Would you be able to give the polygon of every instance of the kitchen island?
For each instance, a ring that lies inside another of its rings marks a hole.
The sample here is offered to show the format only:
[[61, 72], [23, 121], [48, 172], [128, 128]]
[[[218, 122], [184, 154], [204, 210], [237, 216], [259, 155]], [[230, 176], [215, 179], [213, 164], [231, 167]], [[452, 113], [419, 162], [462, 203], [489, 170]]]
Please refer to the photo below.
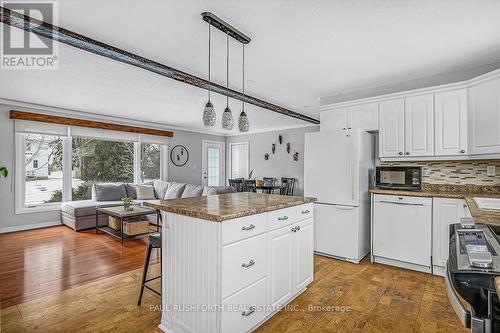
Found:
[[254, 330], [280, 309], [302, 293], [313, 280], [313, 198], [261, 194], [244, 192], [200, 197], [152, 201], [143, 205], [161, 210], [163, 222], [162, 235], [162, 318], [159, 327], [165, 332], [173, 333], [190, 332], [246, 332]]

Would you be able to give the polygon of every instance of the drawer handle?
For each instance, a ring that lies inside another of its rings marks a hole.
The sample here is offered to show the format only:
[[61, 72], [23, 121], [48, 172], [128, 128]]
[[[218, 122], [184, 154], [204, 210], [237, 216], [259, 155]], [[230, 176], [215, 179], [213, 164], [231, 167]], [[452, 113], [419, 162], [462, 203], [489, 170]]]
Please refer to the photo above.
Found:
[[293, 228], [290, 230], [294, 232], [300, 231], [301, 227], [300, 229], [300, 226], [297, 226]]
[[248, 268], [254, 265], [255, 263], [255, 261], [254, 260], [250, 260], [249, 263], [243, 263], [242, 266], [244, 268]]
[[244, 311], [242, 312], [242, 316], [243, 316], [247, 317], [251, 315], [255, 312], [256, 308], [253, 306], [251, 306], [248, 311]]
[[283, 221], [288, 219], [288, 216], [284, 216], [282, 217], [278, 217], [279, 222], [280, 221]]
[[255, 225], [251, 224], [247, 227], [248, 226], [244, 226], [243, 225], [242, 230], [245, 231], [251, 230], [255, 228]]
[[301, 212], [303, 214], [309, 214], [310, 212], [310, 210], [306, 210]]

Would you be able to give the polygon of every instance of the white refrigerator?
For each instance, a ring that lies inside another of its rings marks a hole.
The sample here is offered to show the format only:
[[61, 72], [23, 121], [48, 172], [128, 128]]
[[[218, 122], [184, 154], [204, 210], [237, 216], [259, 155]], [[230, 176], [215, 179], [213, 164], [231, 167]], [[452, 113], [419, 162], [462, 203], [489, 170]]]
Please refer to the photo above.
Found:
[[325, 131], [305, 134], [304, 179], [304, 195], [317, 198], [314, 204], [314, 247], [317, 254], [323, 255], [358, 263], [370, 252], [370, 213], [369, 178], [374, 165], [374, 143], [372, 134], [359, 130], [342, 130], [338, 131]]

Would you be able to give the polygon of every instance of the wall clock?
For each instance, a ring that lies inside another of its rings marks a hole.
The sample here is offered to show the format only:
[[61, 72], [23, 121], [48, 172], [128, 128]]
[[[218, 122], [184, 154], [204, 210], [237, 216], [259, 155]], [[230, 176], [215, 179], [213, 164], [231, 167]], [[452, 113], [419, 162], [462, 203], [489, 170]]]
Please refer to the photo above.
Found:
[[182, 145], [177, 145], [172, 148], [172, 149], [170, 153], [170, 158], [173, 164], [180, 167], [185, 165], [188, 162], [189, 156], [188, 150]]

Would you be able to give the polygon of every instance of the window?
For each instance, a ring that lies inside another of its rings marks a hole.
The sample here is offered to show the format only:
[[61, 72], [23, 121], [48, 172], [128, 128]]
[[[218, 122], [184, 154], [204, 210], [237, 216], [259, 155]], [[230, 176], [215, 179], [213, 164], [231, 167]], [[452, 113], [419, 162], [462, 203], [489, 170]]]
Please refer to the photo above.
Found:
[[110, 141], [79, 137], [74, 137], [72, 140], [72, 200], [85, 200], [91, 198], [91, 188], [94, 183], [111, 182], [127, 182], [132, 183], [134, 179], [134, 143], [130, 142]]
[[23, 165], [24, 205], [30, 207], [47, 204], [61, 202], [62, 200], [63, 177], [62, 164], [62, 138], [58, 136], [41, 134], [27, 134], [22, 137], [23, 144], [22, 146], [25, 164]]
[[141, 143], [141, 182], [147, 182], [153, 180], [160, 179], [161, 170], [160, 144], [145, 143]]
[[220, 154], [220, 149], [215, 147], [208, 147], [208, 186], [216, 186], [220, 185], [220, 180], [219, 176], [220, 172], [220, 165], [219, 163], [220, 159], [219, 152]]
[[60, 209], [60, 202], [79, 200], [87, 200], [92, 198], [92, 186], [96, 183], [109, 182], [138, 183], [167, 178], [168, 138], [133, 133], [98, 130], [89, 128], [31, 122], [16, 120], [16, 192], [15, 208], [17, 214]]

